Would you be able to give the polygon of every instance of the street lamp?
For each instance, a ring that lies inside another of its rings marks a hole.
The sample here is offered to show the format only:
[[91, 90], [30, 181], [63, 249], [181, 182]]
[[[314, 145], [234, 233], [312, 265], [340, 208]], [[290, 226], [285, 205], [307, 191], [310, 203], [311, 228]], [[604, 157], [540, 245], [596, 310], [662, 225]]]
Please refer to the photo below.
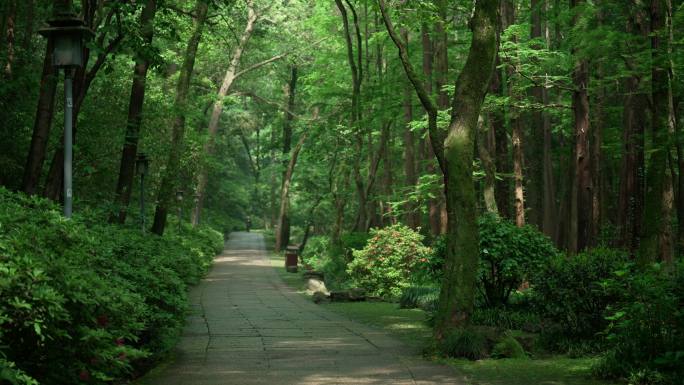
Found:
[[136, 168], [137, 172], [140, 176], [140, 213], [141, 227], [143, 234], [145, 231], [145, 217], [144, 194], [144, 179], [148, 171], [149, 164], [149, 160], [146, 155], [146, 154], [141, 152], [137, 155], [136, 162]]
[[64, 88], [64, 196], [64, 216], [70, 219], [72, 212], [73, 199], [72, 180], [73, 138], [72, 130], [73, 115], [73, 91], [72, 84], [74, 68], [83, 67], [83, 40], [92, 34], [81, 19], [71, 10], [71, 1], [63, 1], [62, 6], [48, 22], [49, 26], [38, 31], [41, 35], [53, 41], [52, 60], [52, 65], [58, 70], [63, 68], [65, 73]]
[[181, 232], [182, 212], [183, 191], [179, 190], [176, 193], [176, 199], [178, 203], [178, 229], [179, 235]]

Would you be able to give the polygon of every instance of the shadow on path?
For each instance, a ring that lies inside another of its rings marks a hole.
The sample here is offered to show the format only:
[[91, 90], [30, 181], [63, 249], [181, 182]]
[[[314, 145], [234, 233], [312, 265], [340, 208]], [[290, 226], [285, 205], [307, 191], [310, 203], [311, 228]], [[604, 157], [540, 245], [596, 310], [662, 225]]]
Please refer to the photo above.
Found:
[[285, 285], [270, 264], [261, 234], [238, 232], [231, 234], [223, 253], [217, 257], [208, 276], [190, 292], [192, 310], [180, 341], [176, 348], [175, 361], [160, 371], [144, 379], [144, 383], [152, 385], [291, 384], [462, 384], [461, 380], [452, 369], [430, 363], [413, 354], [411, 350], [383, 332], [352, 321], [314, 304]]

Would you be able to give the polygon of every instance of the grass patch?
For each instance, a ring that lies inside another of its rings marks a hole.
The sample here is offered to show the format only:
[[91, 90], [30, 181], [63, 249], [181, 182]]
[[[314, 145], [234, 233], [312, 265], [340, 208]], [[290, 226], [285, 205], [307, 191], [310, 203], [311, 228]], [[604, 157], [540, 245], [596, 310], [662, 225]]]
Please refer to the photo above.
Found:
[[341, 303], [339, 302], [322, 305], [327, 309], [344, 315], [353, 320], [385, 330], [396, 337], [409, 346], [420, 349], [429, 344], [431, 336], [431, 329], [425, 324], [425, 312], [418, 309], [400, 309], [396, 303], [376, 302], [355, 302]]
[[276, 253], [271, 249], [269, 253], [269, 258], [272, 266], [276, 271], [279, 276], [286, 284], [288, 286], [296, 290], [301, 293], [304, 293], [304, 284], [302, 271], [301, 267], [297, 273], [290, 273], [286, 271], [285, 266], [285, 259], [283, 253]]
[[441, 359], [440, 362], [453, 366], [466, 375], [468, 385], [528, 385], [532, 384], [539, 385], [603, 385], [615, 383], [596, 379], [591, 377], [591, 367], [595, 362], [596, 358], [582, 358], [550, 357], [541, 359], [530, 360], [518, 359], [489, 359], [477, 361], [470, 361], [462, 359]]

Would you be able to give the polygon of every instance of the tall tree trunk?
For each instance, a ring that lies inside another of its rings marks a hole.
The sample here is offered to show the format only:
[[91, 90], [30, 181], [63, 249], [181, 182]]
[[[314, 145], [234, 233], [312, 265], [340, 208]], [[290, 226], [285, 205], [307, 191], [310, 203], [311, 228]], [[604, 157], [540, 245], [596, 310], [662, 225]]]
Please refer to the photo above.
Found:
[[[589, 144], [590, 128], [588, 86], [589, 78], [589, 66], [586, 58], [576, 58], [573, 78], [574, 90], [572, 96], [572, 104], [574, 112], [574, 134], [575, 138], [574, 163], [574, 178], [571, 196], [571, 208], [570, 229], [568, 249], [572, 253], [576, 253], [585, 249], [589, 244], [592, 213], [592, 193], [593, 189], [592, 182]], [[584, 0], [571, 0], [571, 7], [575, 10], [574, 23], [579, 19], [579, 8], [584, 4]], [[576, 54], [578, 50], [575, 46], [573, 50]]]
[[[534, 163], [537, 169], [533, 176], [541, 181], [540, 189], [541, 191], [541, 212], [539, 216], [542, 231], [551, 238], [554, 238], [555, 196], [555, 186], [553, 182], [553, 164], [551, 156], [552, 152], [551, 131], [550, 118], [543, 108], [548, 102], [548, 92], [543, 86], [539, 85], [532, 88], [531, 93], [534, 100], [539, 103], [541, 108], [536, 109], [532, 114], [533, 130], [532, 128], [533, 136], [542, 138], [541, 164]], [[531, 38], [536, 39], [543, 39], [542, 16], [546, 1], [544, 0], [532, 0], [531, 5]], [[538, 44], [534, 47], [541, 50], [542, 46]]]
[[644, 263], [661, 259], [666, 256], [667, 251], [662, 248], [663, 243], [660, 239], [667, 233], [666, 228], [669, 224], [669, 218], [663, 216], [666, 211], [667, 158], [669, 153], [671, 104], [672, 106], [671, 81], [672, 70], [670, 66], [667, 32], [668, 15], [671, 14], [670, 2], [663, 0], [651, 0], [651, 50], [652, 54], [651, 83], [653, 149], [649, 161], [646, 178], [645, 202], [639, 258], [640, 262]]
[[[290, 183], [288, 179], [289, 165], [293, 162], [287, 157], [290, 156], [292, 136], [292, 121], [294, 117], [291, 112], [295, 109], [296, 88], [298, 76], [297, 67], [292, 65], [290, 79], [287, 89], [287, 102], [288, 110], [285, 117], [283, 128], [283, 146], [282, 151], [284, 167], [281, 186], [281, 199], [278, 226], [276, 234], [276, 251], [280, 251], [282, 246], [286, 247], [290, 239], [289, 200], [289, 192], [283, 193], [286, 187], [285, 185]], [[289, 202], [283, 202], [282, 199], [287, 199]]]
[[[285, 171], [281, 192], [279, 223], [278, 224], [278, 231], [276, 234], [275, 249], [277, 253], [288, 246], [289, 240], [289, 234], [283, 234], [281, 230], [285, 225], [284, 221], [287, 220], [289, 208], [289, 194], [292, 178], [295, 168], [299, 153], [306, 139], [307, 134], [303, 133], [300, 139], [291, 154], [288, 165]], [[287, 235], [288, 239], [284, 236]]]
[[[252, 1], [247, 1], [248, 12], [247, 23], [238, 44], [235, 48], [229, 65], [217, 94], [216, 100], [213, 105], [207, 131], [209, 138], [205, 143], [203, 149], [208, 159], [213, 155], [215, 139], [219, 127], [220, 119], [223, 109], [224, 98], [228, 95], [234, 82], [238, 75], [238, 70], [242, 55], [253, 32], [255, 23], [258, 17], [253, 6]], [[199, 225], [199, 221], [206, 197], [206, 190], [208, 175], [208, 171], [206, 166], [200, 166], [196, 194], [197, 198], [191, 219], [193, 226]]]
[[193, 32], [188, 42], [177, 86], [174, 104], [175, 117], [172, 129], [171, 147], [159, 190], [152, 231], [159, 235], [163, 235], [166, 223], [168, 211], [174, 196], [174, 190], [178, 183], [177, 178], [183, 146], [188, 94], [198, 46], [201, 38], [208, 11], [208, 0], [197, 0], [196, 6]]
[[435, 322], [435, 334], [438, 339], [443, 338], [446, 332], [454, 327], [463, 327], [469, 324], [474, 304], [475, 290], [479, 261], [478, 231], [476, 220], [476, 201], [472, 177], [473, 143], [481, 106], [488, 89], [495, 62], [498, 46], [498, 38], [497, 33], [499, 28], [498, 1], [494, 0], [477, 1], [470, 25], [473, 33], [472, 41], [467, 60], [456, 82], [456, 87], [452, 105], [452, 113], [448, 136], [444, 141], [445, 175], [445, 191], [448, 215], [448, 228], [444, 274], [438, 309]]
[[[408, 190], [414, 191], [417, 184], [416, 154], [415, 153], [415, 136], [409, 125], [413, 120], [413, 110], [411, 85], [407, 82], [404, 88], [404, 93], [403, 104], [405, 125], [404, 136], [404, 166], [405, 182]], [[409, 226], [414, 229], [420, 226], [421, 221], [419, 209], [415, 204], [409, 201], [404, 208], [407, 211], [406, 220]], [[409, 38], [407, 30], [403, 29], [402, 34], [405, 42], [408, 46]]]
[[477, 146], [480, 159], [485, 173], [483, 191], [483, 196], [486, 210], [491, 213], [498, 215], [499, 213], [495, 196], [496, 168], [489, 149], [493, 147], [489, 142], [493, 140], [493, 129], [489, 121], [487, 123], [481, 115], [478, 121], [478, 127]]
[[[509, 175], [512, 171], [510, 167], [511, 163], [509, 158], [508, 141], [509, 141], [503, 114], [498, 111], [489, 114], [489, 117], [494, 135], [495, 149], [494, 147], [495, 167], [497, 172]], [[497, 207], [500, 215], [505, 218], [511, 218], [510, 201], [511, 195], [509, 177], [496, 179], [495, 188], [495, 194]], [[504, 70], [495, 70], [492, 77], [490, 87], [490, 92], [499, 96], [503, 95], [503, 91], [502, 74]], [[500, 61], [497, 56], [497, 66]]]
[[522, 141], [523, 136], [522, 129], [522, 121], [517, 117], [512, 119], [512, 140], [513, 156], [514, 190], [514, 198], [515, 220], [516, 226], [521, 227], [525, 225], [525, 209], [524, 186], [523, 176], [524, 160], [524, 153]]
[[[641, 227], [643, 219], [645, 171], [644, 154], [645, 135], [647, 123], [646, 112], [649, 108], [649, 102], [643, 88], [641, 76], [633, 75], [624, 80], [625, 95], [623, 105], [623, 149], [622, 153], [620, 182], [618, 198], [618, 216], [617, 220], [619, 232], [619, 245], [628, 249], [632, 257], [636, 256], [640, 246]], [[636, 42], [640, 38], [642, 43], [633, 48], [633, 53], [645, 48], [647, 36], [650, 32], [647, 23], [647, 17], [640, 3], [636, 3], [629, 6], [630, 13], [626, 27], [626, 32], [635, 36]], [[632, 61], [627, 61], [627, 67], [634, 68]]]
[[[115, 205], [118, 206], [118, 215], [113, 213], [109, 222], [125, 223], [132, 190], [135, 173], [135, 167], [138, 143], [139, 139], [146, 84], [146, 78], [150, 62], [143, 51], [145, 47], [141, 47], [134, 69], [129, 104], [125, 138], [120, 163], [120, 168], [114, 201]], [[156, 0], [147, 0], [140, 17], [141, 35], [145, 46], [149, 46], [152, 42], [154, 31], [153, 21], [156, 13]]]
[[350, 127], [356, 132], [356, 137], [355, 146], [359, 156], [355, 157], [353, 164], [354, 181], [356, 186], [358, 201], [358, 213], [355, 225], [354, 227], [355, 231], [364, 231], [367, 224], [367, 197], [365, 194], [366, 189], [364, 185], [361, 173], [361, 155], [363, 148], [363, 137], [358, 122], [360, 118], [360, 107], [361, 85], [363, 77], [362, 70], [362, 47], [355, 10], [347, 0], [347, 4], [351, 8], [357, 28], [357, 51], [358, 63], [355, 59], [354, 54], [354, 47], [346, 8], [341, 0], [334, 0], [340, 12], [343, 23], [345, 40], [347, 51], [347, 55], [352, 77], [352, 93], [351, 102]]
[[16, 4], [16, 0], [8, 0], [8, 7], [4, 34], [5, 32], [6, 54], [6, 62], [4, 66], [4, 74], [7, 79], [12, 79], [13, 66], [15, 57], [15, 36], [17, 9]]
[[[448, 215], [448, 229], [444, 275], [435, 325], [435, 335], [439, 341], [450, 328], [468, 326], [473, 307], [479, 257], [478, 234], [476, 220], [476, 200], [472, 175], [474, 139], [478, 118], [494, 67], [498, 43], [497, 34], [499, 26], [498, 1], [494, 0], [477, 1], [470, 25], [473, 33], [472, 41], [467, 60], [456, 82], [451, 120], [447, 138], [441, 144], [433, 139], [440, 136], [436, 125], [430, 126], [432, 145], [445, 177], [445, 191]], [[403, 66], [419, 97], [428, 111], [437, 110], [419, 80], [411, 64], [405, 47], [396, 34], [385, 9], [384, 0], [378, 0], [385, 24], [392, 40], [398, 48]]]
[[54, 108], [54, 103], [57, 81], [57, 74], [52, 64], [52, 58], [53, 40], [48, 38], [43, 64], [39, 94], [31, 142], [24, 171], [22, 183], [22, 191], [30, 195], [36, 194], [40, 181], [41, 174], [46, 155], [47, 144], [52, 123]]
[[[448, 21], [448, 2], [445, 0], [436, 0], [438, 17], [435, 24], [434, 55], [435, 70], [436, 74], [435, 79], [435, 85], [437, 96], [437, 108], [440, 110], [445, 110], [449, 108], [449, 97], [444, 87], [448, 82], [448, 39], [446, 28]], [[446, 234], [447, 231], [448, 219], [446, 203], [444, 192], [439, 192], [438, 198], [430, 200], [430, 217], [433, 234]], [[433, 161], [427, 164], [432, 168], [428, 171], [434, 174], [437, 170]], [[432, 145], [428, 150], [432, 158], [435, 156], [432, 153]], [[432, 89], [428, 86], [428, 93]]]
[[684, 101], [680, 101], [676, 107], [680, 114], [677, 114], [678, 120], [676, 121], [677, 155], [678, 164], [677, 165], [679, 177], [678, 176], [677, 213], [677, 218], [678, 226], [676, 255], [684, 255]]

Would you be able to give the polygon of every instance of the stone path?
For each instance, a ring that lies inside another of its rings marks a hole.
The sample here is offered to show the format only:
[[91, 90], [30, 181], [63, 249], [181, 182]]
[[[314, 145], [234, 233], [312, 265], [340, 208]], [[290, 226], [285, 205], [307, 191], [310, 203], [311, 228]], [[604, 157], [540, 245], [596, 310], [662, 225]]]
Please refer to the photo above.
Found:
[[449, 368], [426, 362], [401, 343], [382, 332], [355, 322], [315, 304], [286, 286], [272, 267], [265, 251], [263, 238], [260, 234], [239, 232], [231, 234], [224, 253], [217, 257], [210, 273], [190, 294], [193, 309], [177, 349], [175, 361], [166, 367], [144, 379], [142, 383], [155, 385], [284, 384], [461, 384], [459, 377]]

